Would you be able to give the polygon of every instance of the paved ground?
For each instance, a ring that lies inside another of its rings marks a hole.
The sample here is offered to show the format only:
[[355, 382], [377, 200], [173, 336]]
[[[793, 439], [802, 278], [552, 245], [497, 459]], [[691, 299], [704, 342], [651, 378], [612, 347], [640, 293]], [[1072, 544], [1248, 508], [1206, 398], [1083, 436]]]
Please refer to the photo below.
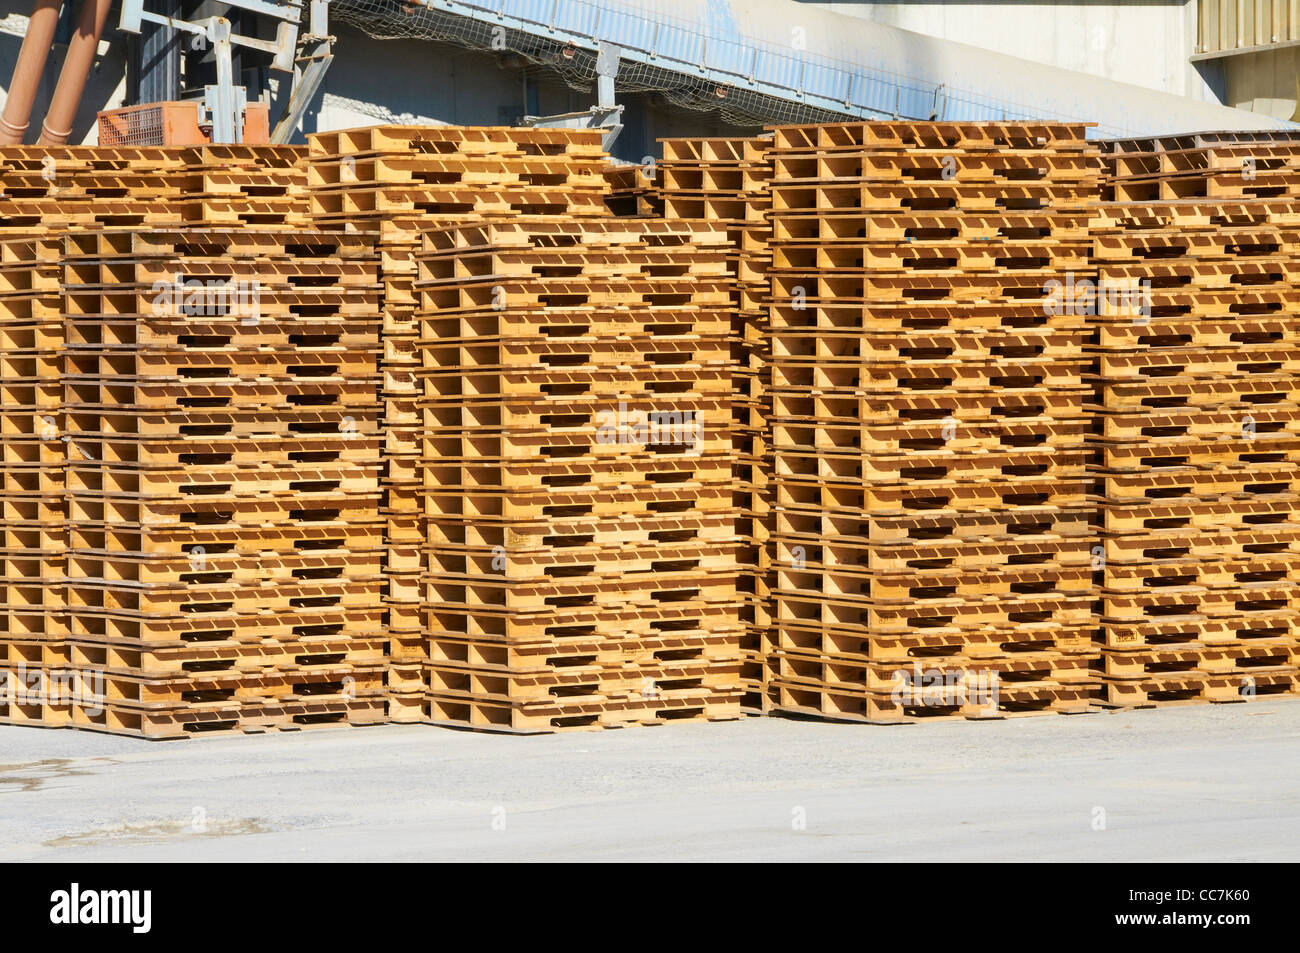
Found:
[[770, 860], [1300, 860], [1300, 700], [1262, 700], [1245, 705], [898, 727], [853, 726], [770, 719], [532, 737], [490, 736], [418, 726], [391, 726], [157, 743], [80, 732], [0, 727], [0, 862], [28, 860]]

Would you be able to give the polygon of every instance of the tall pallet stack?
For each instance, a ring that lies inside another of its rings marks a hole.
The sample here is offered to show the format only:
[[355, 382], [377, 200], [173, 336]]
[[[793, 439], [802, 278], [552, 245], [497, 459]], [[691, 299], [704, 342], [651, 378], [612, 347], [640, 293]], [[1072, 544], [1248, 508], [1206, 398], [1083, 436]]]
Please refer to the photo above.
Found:
[[730, 437], [730, 292], [724, 228], [704, 223], [620, 218], [519, 217], [515, 221], [450, 227], [427, 232], [419, 258], [423, 329], [429, 643], [427, 720], [499, 731], [533, 732], [739, 716], [739, 638]]
[[983, 717], [1086, 710], [1090, 701], [1093, 615], [1084, 437], [1084, 309], [1062, 307], [1071, 273], [1084, 278], [1088, 264], [1087, 206], [1095, 188], [1097, 159], [1081, 125], [902, 123], [777, 127], [773, 149], [772, 348], [776, 708], [828, 717], [885, 722], [937, 716]]
[[1093, 331], [1098, 519], [1103, 541], [1101, 703], [1114, 706], [1138, 706], [1186, 701], [1223, 702], [1297, 691], [1300, 659], [1300, 516], [1300, 149], [1300, 138], [1269, 134], [1211, 133], [1188, 136], [1106, 142], [1103, 147], [1107, 178], [1093, 227], [1102, 298]]
[[211, 730], [256, 731], [384, 720], [384, 643], [381, 595], [382, 524], [379, 518], [378, 279], [372, 244], [356, 236], [289, 230], [113, 229], [68, 235], [62, 260], [66, 339], [62, 372], [67, 454], [68, 531], [67, 592], [72, 666], [84, 675], [70, 718], [76, 726], [155, 737], [175, 737]]
[[71, 667], [73, 647], [67, 640], [67, 515], [66, 458], [79, 445], [63, 412], [63, 365], [65, 340], [59, 260], [66, 234], [103, 229], [192, 225], [221, 222], [241, 227], [286, 226], [306, 220], [304, 149], [283, 147], [119, 148], [15, 146], [0, 148], [0, 227], [5, 369], [5, 552], [6, 620], [0, 632], [0, 669], [8, 673], [10, 690], [4, 693], [5, 717], [15, 722], [60, 725], [72, 720], [72, 699], [92, 697], [103, 685], [84, 668], [79, 677]]
[[604, 216], [607, 187], [601, 171], [606, 163], [599, 130], [580, 131], [519, 128], [383, 126], [309, 136], [309, 191], [313, 221], [324, 228], [372, 229], [378, 232], [383, 285], [383, 383], [385, 447], [384, 506], [387, 520], [386, 601], [390, 639], [390, 713], [395, 720], [419, 720], [423, 706], [423, 666], [427, 658], [426, 627], [421, 615], [421, 547], [425, 539], [420, 514], [420, 424], [416, 306], [414, 257], [421, 229], [442, 223], [485, 218], [511, 219], [521, 214], [546, 213], [577, 217]]
[[64, 482], [66, 448], [59, 365], [63, 334], [59, 290], [59, 238], [0, 235], [0, 455], [0, 502], [4, 540], [0, 552], [0, 578], [4, 604], [0, 621], [0, 720], [16, 724], [56, 725], [66, 721], [70, 714], [61, 676], [68, 670], [67, 621], [63, 582], [66, 570], [67, 510]]
[[722, 223], [728, 231], [730, 274], [734, 277], [732, 322], [733, 406], [731, 429], [735, 459], [737, 532], [742, 542], [739, 558], [744, 599], [741, 617], [747, 630], [742, 644], [744, 704], [748, 711], [767, 710], [770, 649], [770, 572], [767, 544], [770, 533], [768, 420], [771, 405], [768, 390], [770, 354], [767, 315], [770, 225], [771, 136], [738, 139], [700, 138], [660, 140], [664, 157], [658, 165], [663, 213], [671, 219], [694, 219]]

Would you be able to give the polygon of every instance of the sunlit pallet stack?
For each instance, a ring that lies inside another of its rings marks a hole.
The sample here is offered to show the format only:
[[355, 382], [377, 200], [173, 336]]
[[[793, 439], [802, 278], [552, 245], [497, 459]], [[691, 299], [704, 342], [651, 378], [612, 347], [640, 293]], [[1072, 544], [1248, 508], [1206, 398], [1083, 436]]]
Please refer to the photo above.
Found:
[[197, 215], [187, 207], [187, 171], [194, 159], [192, 151], [172, 148], [70, 146], [64, 147], [0, 146], [0, 180], [4, 187], [0, 199], [0, 230], [16, 233], [117, 226], [178, 224]]
[[322, 227], [363, 228], [378, 231], [383, 286], [384, 509], [387, 520], [386, 595], [390, 641], [390, 713], [395, 720], [420, 718], [423, 701], [423, 665], [427, 657], [426, 625], [421, 615], [422, 528], [419, 497], [420, 426], [416, 307], [414, 254], [418, 247], [420, 230], [440, 223], [541, 212], [575, 216], [604, 215], [607, 188], [602, 173], [606, 160], [599, 130], [551, 130], [526, 128], [383, 126], [309, 136], [309, 190], [313, 220]]
[[166, 736], [396, 720], [524, 732], [735, 718], [742, 709], [882, 722], [1240, 700], [1300, 691], [1300, 134], [1212, 133], [1089, 144], [1081, 124], [880, 122], [778, 127], [762, 137], [664, 139], [662, 161], [613, 166], [597, 130], [384, 126], [311, 135], [309, 146], [0, 147], [0, 508], [0, 721]]
[[380, 408], [378, 404], [379, 285], [373, 243], [363, 237], [296, 230], [107, 230], [69, 235], [64, 241], [62, 292], [66, 335], [62, 371], [68, 505], [67, 593], [71, 663], [80, 675], [69, 720], [76, 726], [157, 738], [220, 730], [256, 731], [384, 721], [384, 639], [381, 597], [382, 526], [379, 517]]
[[426, 232], [419, 259], [424, 383], [424, 485], [428, 539], [427, 609], [430, 647], [425, 717], [431, 722], [493, 730], [529, 732], [738, 717], [740, 695], [736, 544], [730, 436], [730, 290], [724, 228], [708, 223], [616, 218], [522, 217], [510, 222], [458, 226]]
[[186, 223], [213, 227], [283, 228], [308, 226], [310, 221], [307, 187], [306, 150], [300, 146], [240, 145], [200, 145], [182, 150], [186, 162], [183, 209]]
[[768, 386], [770, 354], [767, 315], [770, 221], [771, 136], [745, 139], [697, 138], [661, 140], [663, 159], [657, 166], [663, 211], [668, 217], [718, 222], [726, 227], [730, 243], [728, 258], [734, 282], [732, 307], [733, 410], [731, 431], [736, 459], [737, 531], [744, 543], [740, 555], [744, 626], [742, 681], [746, 691], [744, 702], [747, 710], [765, 711], [768, 704], [770, 643], [768, 542], [771, 517], [767, 436], [770, 405]]
[[1237, 701], [1300, 690], [1300, 515], [1300, 137], [1272, 134], [1210, 133], [1103, 143], [1107, 178], [1092, 226], [1101, 293], [1091, 350], [1094, 356], [1098, 517], [1102, 538], [1102, 703], [1115, 706]]
[[194, 147], [0, 146], [0, 232], [60, 231], [110, 227], [191, 225], [195, 226], [271, 228], [301, 227], [308, 222], [306, 152], [301, 146], [211, 145]]
[[60, 357], [63, 338], [59, 284], [60, 239], [48, 237], [17, 238], [0, 233], [0, 505], [0, 529], [4, 537], [0, 550], [0, 581], [4, 603], [0, 620], [0, 719], [15, 724], [58, 725], [71, 717], [62, 677], [68, 670], [67, 621], [63, 582], [66, 570], [67, 518], [64, 472], [67, 445], [63, 426]]
[[1082, 280], [1088, 271], [1087, 207], [1096, 187], [1096, 154], [1081, 125], [899, 122], [776, 128], [773, 150], [771, 307], [774, 494], [775, 704], [780, 710], [880, 722], [944, 716], [985, 717], [1088, 709], [1094, 621], [1084, 437], [1084, 308], [1062, 308], [1072, 274]]

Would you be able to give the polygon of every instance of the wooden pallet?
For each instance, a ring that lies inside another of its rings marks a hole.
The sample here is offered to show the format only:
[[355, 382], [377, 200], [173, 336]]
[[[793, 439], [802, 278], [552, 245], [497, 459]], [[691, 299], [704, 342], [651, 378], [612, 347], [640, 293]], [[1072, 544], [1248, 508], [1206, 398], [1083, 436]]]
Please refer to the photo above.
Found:
[[1285, 669], [1295, 670], [1300, 663], [1300, 644], [1292, 639], [1256, 639], [1228, 645], [1174, 644], [1133, 651], [1107, 651], [1102, 654], [1103, 672], [1107, 679], [1143, 679], [1165, 675], [1274, 675]]
[[294, 731], [327, 726], [379, 724], [385, 720], [385, 703], [382, 694], [348, 701], [291, 701], [257, 704], [201, 707], [189, 706], [168, 710], [144, 711], [93, 702], [73, 707], [65, 724], [69, 727], [154, 739], [178, 739], [207, 734], [257, 734], [272, 731]]
[[1198, 230], [1184, 229], [1145, 231], [1096, 231], [1092, 237], [1094, 259], [1100, 263], [1123, 263], [1137, 261], [1195, 261], [1276, 255], [1294, 256], [1300, 249], [1300, 229], [1264, 225], [1210, 228]]
[[966, 183], [940, 180], [904, 182], [891, 181], [848, 183], [800, 184], [773, 182], [770, 188], [773, 218], [813, 211], [843, 212], [866, 211], [882, 216], [898, 213], [906, 215], [918, 211], [958, 209], [963, 212], [997, 214], [1052, 205], [1074, 210], [1086, 208], [1092, 191], [1086, 183], [1025, 182], [1003, 183]]
[[1103, 619], [1119, 623], [1179, 617], [1213, 618], [1231, 615], [1248, 617], [1253, 613], [1270, 614], [1285, 609], [1295, 611], [1294, 584], [1285, 579], [1266, 582], [1244, 584], [1228, 588], [1208, 588], [1197, 585], [1169, 585], [1138, 591], [1102, 589], [1099, 609]]
[[81, 640], [65, 643], [69, 653], [69, 664], [85, 669], [100, 669], [106, 672], [126, 673], [146, 678], [172, 678], [195, 674], [248, 673], [327, 670], [341, 666], [377, 666], [385, 662], [385, 644], [377, 627], [372, 637], [342, 638], [338, 637], [306, 638], [280, 642], [240, 642], [233, 639], [166, 644], [147, 644], [118, 640], [93, 641]]
[[1090, 151], [1096, 149], [1086, 141], [1087, 124], [1040, 122], [925, 122], [905, 120], [890, 122], [861, 122], [774, 126], [774, 149], [778, 152], [804, 152], [861, 151], [883, 149], [956, 149], [969, 150], [1040, 149], [1056, 151]]
[[609, 190], [605, 198], [606, 207], [611, 214], [620, 217], [636, 217], [659, 218], [663, 212], [662, 201], [659, 191], [658, 166], [648, 168], [640, 165], [607, 165], [601, 170]]
[[1096, 696], [1099, 704], [1114, 708], [1139, 708], [1182, 704], [1237, 703], [1249, 702], [1261, 697], [1296, 694], [1300, 689], [1300, 676], [1291, 668], [1272, 672], [1264, 670], [1251, 674], [1166, 674], [1130, 680], [1107, 680], [1098, 687]]
[[455, 664], [444, 661], [432, 661], [423, 668], [427, 693], [445, 698], [457, 696], [480, 702], [492, 702], [520, 706], [560, 702], [566, 705], [617, 699], [631, 695], [673, 695], [689, 691], [709, 690], [711, 694], [732, 693], [738, 685], [740, 665], [738, 657], [697, 660], [647, 661], [634, 665], [622, 664], [605, 666], [597, 663], [580, 664], [575, 660], [559, 669], [529, 672]]
[[149, 711], [165, 710], [179, 705], [246, 704], [272, 703], [305, 700], [321, 701], [331, 699], [348, 700], [382, 693], [385, 667], [382, 663], [368, 665], [328, 665], [299, 669], [286, 668], [256, 672], [195, 672], [163, 677], [96, 669], [85, 672], [83, 695], [89, 700], [98, 700], [115, 708]]
[[466, 696], [431, 694], [426, 696], [423, 718], [427, 723], [496, 732], [527, 734], [664, 724], [674, 722], [735, 720], [740, 717], [739, 691], [697, 689], [678, 692], [663, 692], [649, 698], [635, 693], [616, 698], [568, 702], [562, 700], [540, 703], [513, 705], [481, 701]]
[[779, 679], [774, 681], [774, 711], [840, 721], [880, 724], [908, 724], [950, 719], [991, 720], [1046, 714], [1074, 714], [1086, 712], [1091, 704], [1091, 687], [1087, 682], [1065, 686], [1050, 683], [998, 687], [996, 701], [979, 693], [937, 688], [928, 696], [924, 686], [908, 691], [900, 702], [893, 694], [842, 690], [810, 683], [791, 683]]
[[1285, 607], [1276, 612], [1226, 615], [1215, 618], [1188, 616], [1163, 618], [1157, 617], [1137, 622], [1103, 621], [1099, 638], [1108, 649], [1118, 651], [1136, 651], [1197, 643], [1206, 646], [1248, 646], [1254, 642], [1295, 641], [1297, 634], [1295, 611]]
[[541, 129], [526, 127], [478, 127], [382, 125], [312, 134], [308, 139], [309, 156], [313, 159], [335, 156], [371, 153], [427, 153], [471, 156], [476, 155], [565, 156], [603, 158], [602, 137], [598, 130]]
[[[374, 601], [358, 606], [296, 607], [273, 615], [253, 609], [218, 611], [199, 613], [133, 613], [87, 603], [68, 619], [69, 637], [81, 641], [115, 641], [137, 645], [143, 648], [209, 641], [218, 642], [236, 641], [245, 644], [275, 643], [323, 637], [371, 640], [383, 630], [383, 609]], [[93, 596], [94, 586], [84, 590]]]
[[1243, 499], [1175, 501], [1171, 502], [1149, 501], [1142, 504], [1126, 503], [1121, 506], [1103, 507], [1100, 525], [1105, 534], [1126, 534], [1155, 529], [1248, 531], [1257, 524], [1288, 524], [1298, 498], [1293, 494], [1283, 494]]
[[1131, 202], [1101, 202], [1092, 206], [1091, 227], [1095, 230], [1161, 230], [1173, 228], [1203, 229], [1224, 226], [1264, 225], [1289, 226], [1300, 224], [1300, 200], [1290, 198], [1284, 199], [1244, 198], [1229, 200], [1200, 198], [1174, 200]]
[[862, 691], [873, 694], [888, 693], [897, 688], [920, 688], [932, 674], [943, 685], [953, 687], [994, 685], [1014, 689], [1023, 683], [1052, 683], [1062, 685], [1097, 682], [1097, 675], [1092, 669], [1094, 658], [1091, 653], [1067, 654], [1050, 651], [1022, 652], [1000, 657], [972, 658], [956, 655], [927, 658], [904, 663], [881, 663], [814, 653], [804, 653], [782, 649], [776, 652], [775, 678], [784, 683], [820, 685], [832, 690], [847, 692]]
[[436, 634], [430, 636], [427, 650], [429, 663], [444, 666], [479, 668], [524, 675], [562, 671], [581, 666], [614, 667], [726, 661], [734, 661], [736, 622], [727, 627], [724, 610], [714, 610], [714, 618], [697, 620], [697, 627], [627, 633], [589, 629], [556, 641], [518, 641], [509, 637], [495, 639], [481, 633], [474, 637]]
[[343, 157], [327, 161], [312, 161], [307, 170], [306, 186], [314, 190], [337, 188], [348, 189], [392, 185], [476, 187], [493, 190], [498, 187], [546, 186], [602, 189], [605, 182], [604, 166], [599, 157], [581, 160], [571, 156], [544, 156], [538, 157], [397, 152]]

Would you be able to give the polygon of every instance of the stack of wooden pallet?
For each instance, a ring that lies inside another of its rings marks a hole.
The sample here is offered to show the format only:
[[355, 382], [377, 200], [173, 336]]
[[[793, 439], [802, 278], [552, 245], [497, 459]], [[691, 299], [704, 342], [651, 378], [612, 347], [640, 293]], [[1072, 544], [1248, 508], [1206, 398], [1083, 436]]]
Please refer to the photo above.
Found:
[[430, 638], [427, 717], [431, 722], [525, 732], [739, 716], [739, 635], [729, 421], [729, 284], [725, 228], [705, 223], [613, 218], [522, 217], [510, 222], [455, 226], [426, 232], [419, 262], [425, 386], [425, 482], [429, 570], [427, 586]]
[[190, 214], [186, 203], [187, 169], [193, 160], [189, 150], [134, 147], [108, 148], [88, 146], [64, 147], [0, 146], [0, 182], [4, 182], [0, 200], [0, 229], [14, 233], [78, 228], [153, 224], [164, 225], [180, 224]]
[[1093, 626], [1083, 384], [1086, 314], [1064, 305], [1071, 276], [1088, 268], [1087, 205], [1096, 185], [1096, 154], [1081, 125], [905, 123], [778, 127], [773, 148], [772, 349], [776, 707], [839, 718], [890, 721], [927, 716], [982, 717], [1088, 708]]
[[64, 483], [66, 458], [78, 445], [62, 411], [64, 336], [60, 264], [64, 236], [79, 232], [127, 227], [159, 227], [224, 222], [243, 227], [266, 225], [283, 228], [306, 219], [304, 149], [277, 147], [206, 147], [194, 149], [15, 146], [0, 148], [0, 240], [3, 244], [2, 277], [5, 377], [5, 548], [6, 623], [0, 633], [0, 670], [8, 673], [10, 691], [0, 691], [1, 716], [17, 723], [69, 724], [75, 700], [90, 698], [92, 708], [102, 686], [87, 667], [76, 674], [68, 667], [75, 647], [67, 641], [68, 625], [65, 598], [68, 493]]
[[726, 227], [729, 238], [729, 271], [734, 279], [732, 323], [733, 395], [732, 433], [739, 518], [737, 531], [744, 544], [739, 555], [741, 588], [745, 596], [741, 616], [747, 630], [742, 644], [744, 699], [746, 710], [766, 711], [770, 653], [770, 572], [767, 542], [770, 534], [769, 461], [767, 442], [770, 401], [767, 384], [770, 355], [767, 315], [770, 221], [771, 136], [745, 139], [698, 138], [661, 140], [663, 158], [658, 167], [663, 211], [668, 217], [719, 222]]
[[259, 145], [211, 145], [198, 147], [0, 147], [0, 179], [5, 187], [0, 200], [0, 231], [69, 230], [100, 227], [194, 225], [285, 228], [306, 225], [308, 218], [305, 153], [302, 147]]
[[216, 227], [269, 227], [275, 229], [308, 226], [310, 217], [307, 190], [306, 150], [299, 146], [251, 145], [207, 145], [182, 150], [185, 161], [184, 217], [187, 223]]
[[1104, 562], [1101, 566], [1104, 704], [1124, 706], [1191, 701], [1236, 701], [1260, 695], [1298, 691], [1300, 654], [1300, 521], [1300, 165], [1300, 138], [1267, 134], [1213, 133], [1165, 138], [1106, 142], [1103, 147], [1107, 178], [1092, 226], [1100, 285], [1093, 343], [1097, 429], [1095, 461]]
[[624, 217], [662, 217], [662, 200], [657, 166], [635, 165], [618, 165], [608, 164], [602, 170], [609, 190], [605, 198], [605, 204], [611, 214]]
[[309, 136], [309, 191], [313, 220], [322, 227], [367, 228], [378, 230], [382, 266], [385, 428], [384, 510], [388, 521], [386, 570], [390, 642], [390, 713], [395, 720], [420, 719], [423, 706], [423, 665], [427, 658], [426, 629], [420, 614], [421, 547], [424, 537], [419, 514], [419, 424], [414, 277], [420, 230], [439, 223], [542, 212], [578, 217], [605, 215], [604, 155], [599, 130], [383, 126]]
[[248, 731], [383, 720], [382, 527], [379, 517], [378, 284], [373, 244], [358, 235], [244, 229], [92, 230], [66, 236], [62, 264], [66, 339], [62, 369], [69, 509], [67, 591], [72, 665], [88, 678], [70, 715], [73, 725], [157, 737], [227, 729]]
[[68, 719], [69, 709], [62, 674], [68, 670], [67, 622], [63, 583], [67, 538], [64, 469], [67, 448], [61, 410], [62, 400], [59, 364], [63, 335], [59, 290], [58, 239], [0, 235], [0, 501], [3, 544], [0, 548], [0, 580], [4, 603], [0, 618], [0, 718], [12, 723], [57, 725]]

